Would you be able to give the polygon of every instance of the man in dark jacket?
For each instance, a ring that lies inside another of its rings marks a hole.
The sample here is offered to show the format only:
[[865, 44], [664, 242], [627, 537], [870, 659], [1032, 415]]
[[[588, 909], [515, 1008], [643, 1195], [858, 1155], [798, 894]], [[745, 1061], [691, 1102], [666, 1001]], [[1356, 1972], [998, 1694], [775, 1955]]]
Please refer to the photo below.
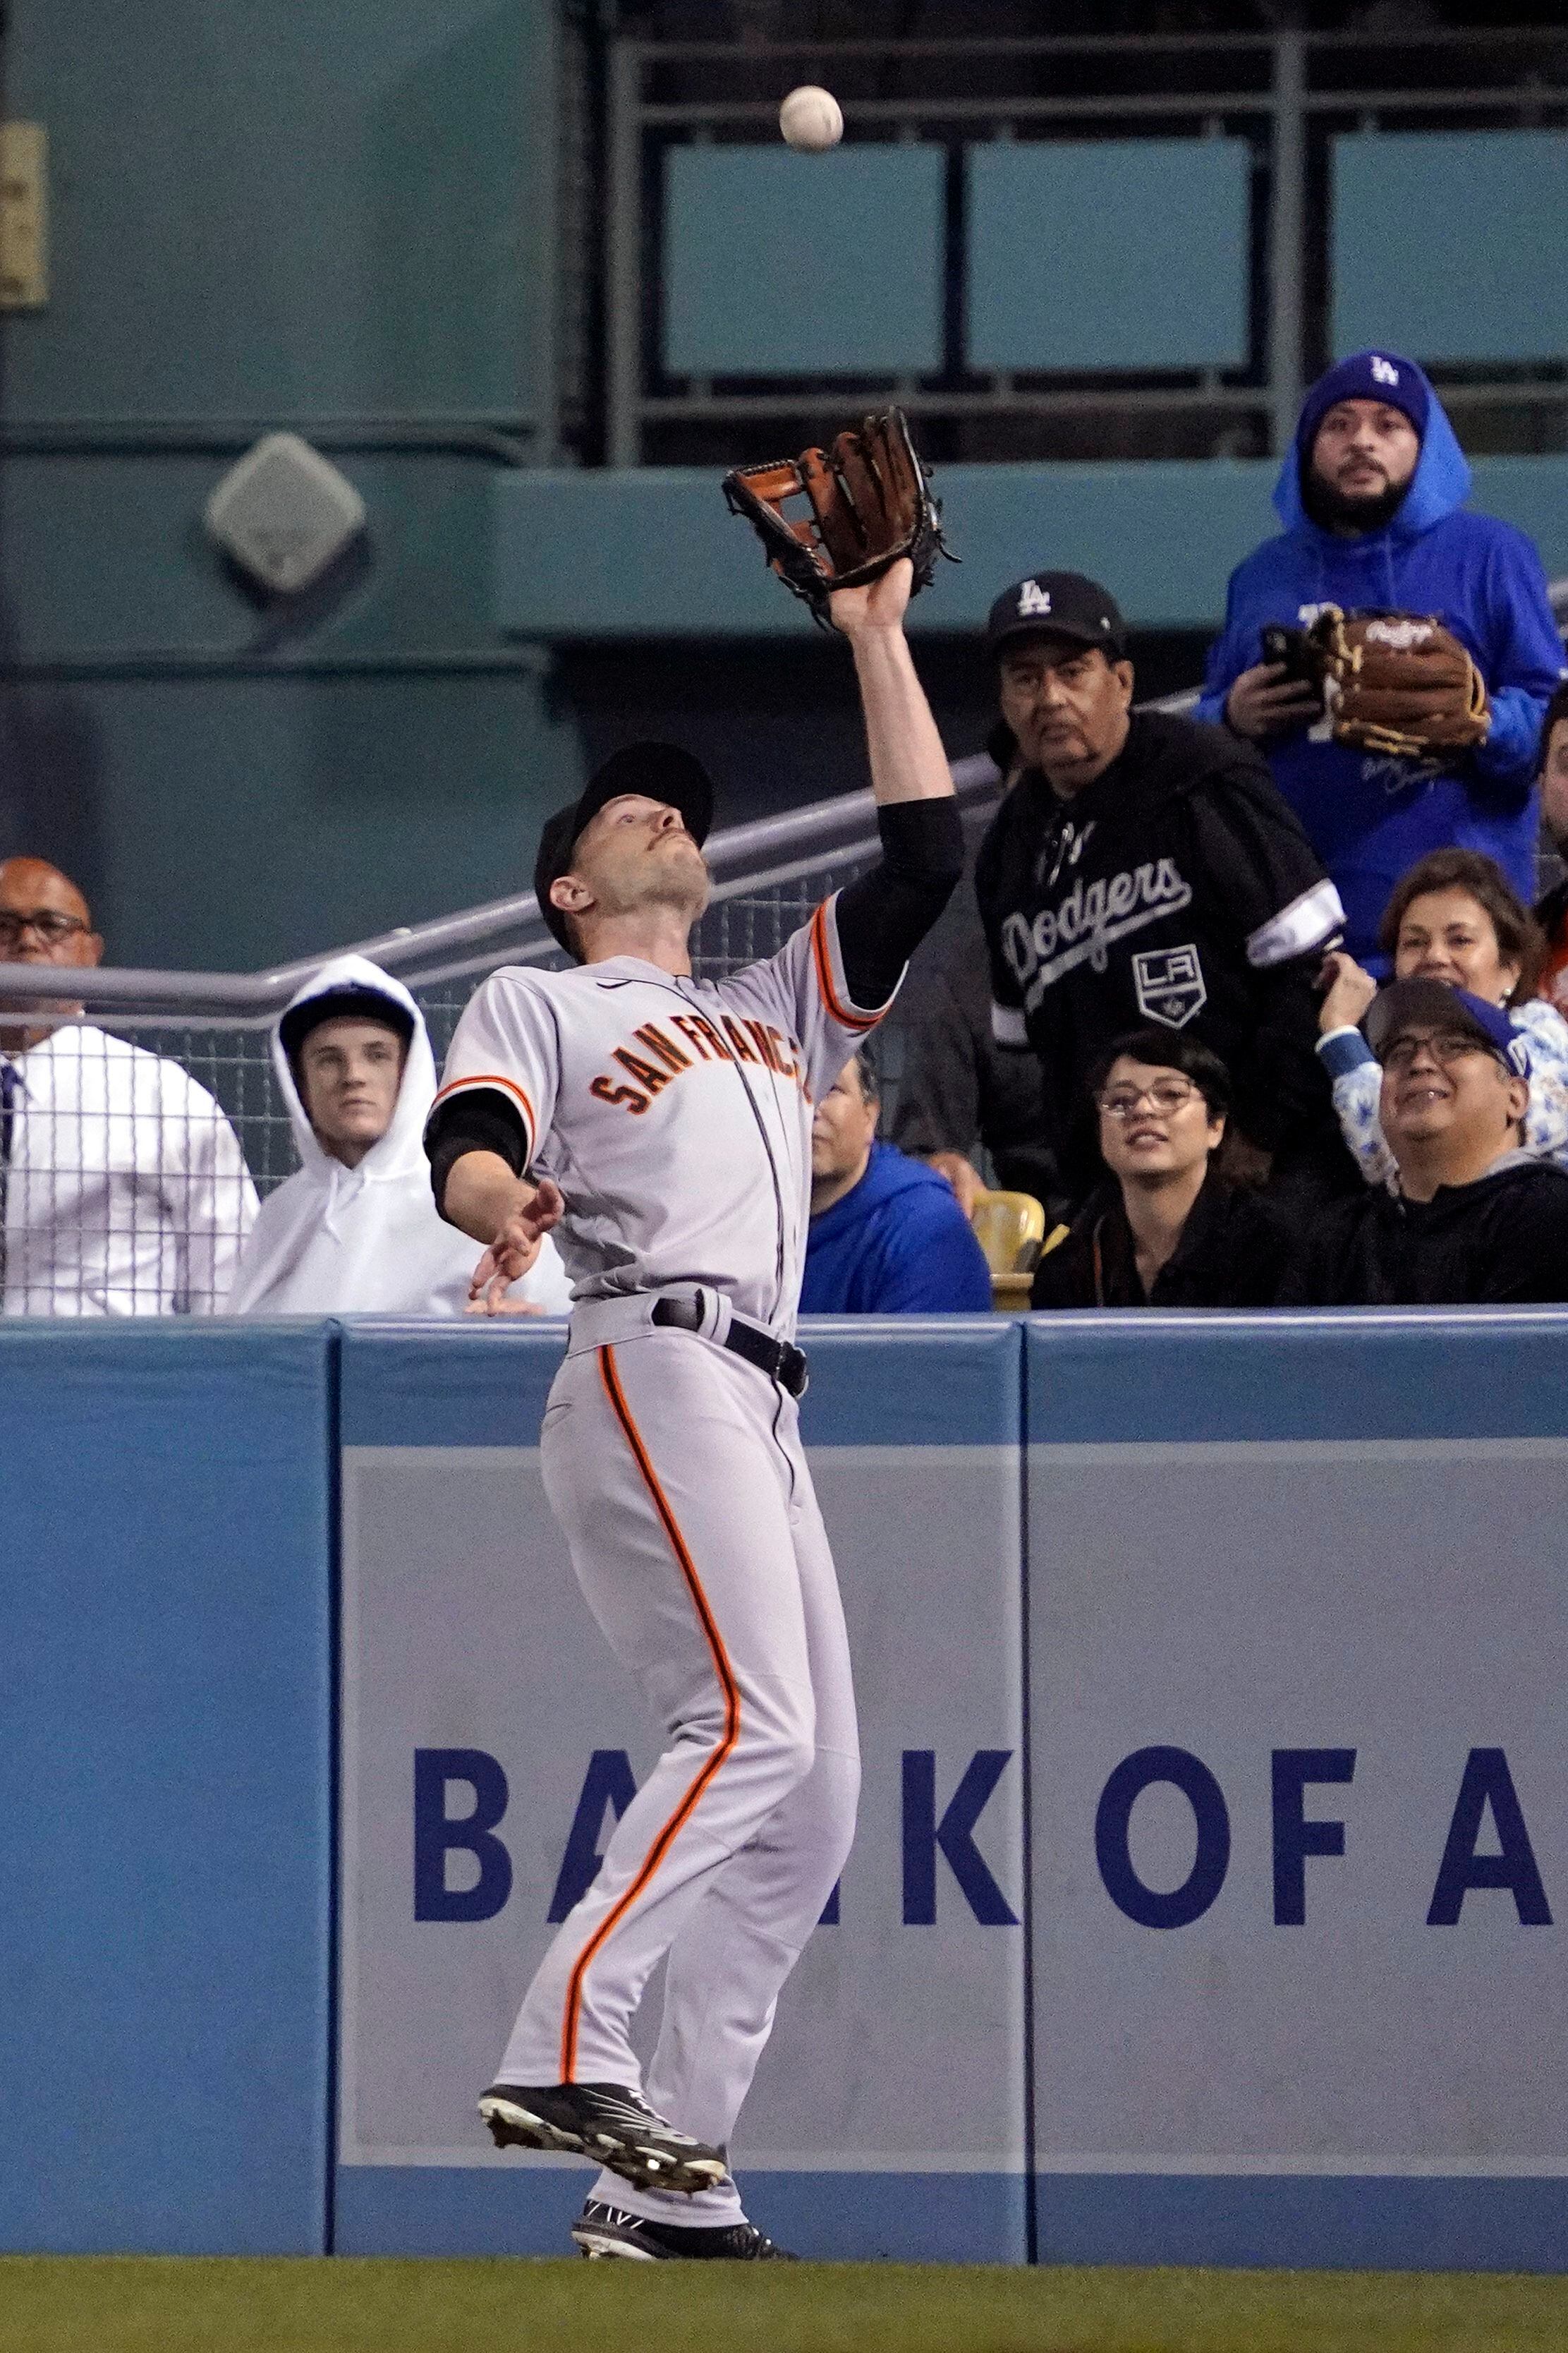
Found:
[[[1347, 947], [1363, 965], [1377, 957], [1382, 909], [1400, 875], [1433, 849], [1458, 844], [1493, 857], [1527, 904], [1534, 888], [1536, 744], [1543, 704], [1562, 670], [1562, 652], [1540, 556], [1531, 540], [1509, 524], [1465, 507], [1470, 471], [1436, 394], [1416, 364], [1398, 354], [1364, 351], [1337, 363], [1309, 392], [1273, 497], [1284, 530], [1248, 555], [1230, 578], [1225, 629], [1212, 651], [1199, 712], [1264, 745], [1276, 779], [1338, 885], [1347, 912]], [[1328, 733], [1320, 699], [1263, 657], [1263, 628], [1310, 623], [1326, 604], [1438, 616], [1471, 654], [1489, 691], [1489, 726], [1473, 750], [1414, 758], [1339, 745]]]
[[992, 1305], [990, 1274], [984, 1252], [947, 1180], [923, 1163], [875, 1140], [879, 1092], [869, 1051], [863, 1046], [815, 1108], [812, 1138], [812, 1208], [801, 1300], [802, 1313], [855, 1314], [987, 1313]]
[[1079, 1203], [1100, 1175], [1086, 1076], [1098, 1057], [1121, 1035], [1151, 1022], [1199, 1038], [1231, 1071], [1235, 1086], [1232, 1155], [1238, 1176], [1254, 1183], [1335, 1166], [1340, 1152], [1327, 1085], [1316, 1060], [1316, 972], [1343, 918], [1337, 893], [1258, 754], [1226, 731], [1163, 712], [1131, 710], [1133, 678], [1122, 619], [1108, 591], [1078, 574], [1044, 572], [1006, 590], [992, 607], [987, 639], [1000, 668], [1002, 713], [1030, 765], [1002, 805], [976, 863], [976, 890], [990, 950], [994, 1037], [1038, 1054], [1065, 1193]]
[[1394, 983], [1375, 998], [1364, 1022], [1368, 1040], [1383, 1067], [1380, 1121], [1398, 1167], [1399, 1193], [1375, 1187], [1321, 1213], [1280, 1294], [1280, 1304], [1310, 1306], [1538, 1303], [1568, 1301], [1568, 1174], [1521, 1150], [1521, 1124], [1528, 1099], [1527, 1047], [1501, 1008], [1441, 982], [1414, 979]]

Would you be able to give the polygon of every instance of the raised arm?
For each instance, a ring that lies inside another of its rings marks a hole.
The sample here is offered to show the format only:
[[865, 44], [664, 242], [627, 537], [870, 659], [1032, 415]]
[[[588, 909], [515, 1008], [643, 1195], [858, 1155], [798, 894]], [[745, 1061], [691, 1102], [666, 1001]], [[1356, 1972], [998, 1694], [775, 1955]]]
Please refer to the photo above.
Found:
[[903, 557], [869, 586], [837, 591], [828, 601], [833, 626], [849, 640], [860, 691], [874, 797], [881, 807], [907, 801], [953, 799], [953, 783], [947, 757], [904, 636], [903, 622], [912, 583], [912, 565]]
[[881, 861], [837, 894], [837, 928], [846, 982], [854, 1007], [879, 1013], [894, 995], [910, 955], [940, 915], [963, 870], [963, 838], [947, 757], [902, 631], [912, 575], [909, 560], [901, 559], [868, 587], [836, 592], [829, 602], [834, 625], [849, 639], [859, 685], [882, 850]]

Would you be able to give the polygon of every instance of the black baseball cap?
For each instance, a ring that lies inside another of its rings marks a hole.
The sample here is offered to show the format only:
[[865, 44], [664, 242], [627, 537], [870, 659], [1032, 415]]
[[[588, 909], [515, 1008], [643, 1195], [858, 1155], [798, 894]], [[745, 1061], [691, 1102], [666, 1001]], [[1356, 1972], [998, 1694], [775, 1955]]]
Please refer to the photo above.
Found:
[[390, 996], [363, 985], [350, 983], [310, 996], [286, 1010], [279, 1024], [279, 1039], [291, 1068], [297, 1068], [298, 1056], [308, 1036], [325, 1022], [343, 1017], [374, 1021], [398, 1035], [405, 1048], [412, 1039], [415, 1023], [410, 1010]]
[[569, 871], [576, 843], [592, 818], [613, 799], [635, 793], [675, 807], [700, 847], [710, 828], [713, 813], [713, 783], [696, 757], [675, 744], [646, 740], [618, 749], [597, 769], [576, 803], [552, 815], [542, 828], [534, 871], [534, 890], [541, 915], [562, 946], [574, 953], [565, 915], [550, 902], [550, 888], [554, 880]]
[[1112, 660], [1126, 658], [1127, 628], [1115, 600], [1103, 586], [1079, 573], [1066, 571], [1044, 571], [1014, 584], [994, 600], [987, 618], [986, 648], [994, 656], [1007, 643], [1027, 637], [1053, 635], [1087, 646], [1099, 645]]
[[1379, 1060], [1409, 1023], [1438, 1025], [1472, 1033], [1514, 1076], [1529, 1076], [1528, 1048], [1505, 1010], [1468, 992], [1438, 980], [1415, 977], [1393, 982], [1375, 996], [1363, 1024], [1369, 1046]]

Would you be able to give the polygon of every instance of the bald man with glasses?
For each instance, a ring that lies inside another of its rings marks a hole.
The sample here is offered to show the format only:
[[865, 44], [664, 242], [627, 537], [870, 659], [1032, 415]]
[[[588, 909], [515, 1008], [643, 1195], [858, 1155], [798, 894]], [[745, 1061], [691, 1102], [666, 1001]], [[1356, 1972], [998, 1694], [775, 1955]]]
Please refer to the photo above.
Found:
[[[241, 1243], [257, 1213], [257, 1198], [235, 1133], [216, 1102], [177, 1064], [89, 1023], [64, 981], [59, 999], [6, 1002], [0, 975], [0, 1310], [9, 1315], [111, 1316], [219, 1312], [225, 1304]], [[79, 970], [99, 965], [104, 949], [81, 892], [66, 875], [42, 860], [19, 856], [0, 863], [0, 963]]]

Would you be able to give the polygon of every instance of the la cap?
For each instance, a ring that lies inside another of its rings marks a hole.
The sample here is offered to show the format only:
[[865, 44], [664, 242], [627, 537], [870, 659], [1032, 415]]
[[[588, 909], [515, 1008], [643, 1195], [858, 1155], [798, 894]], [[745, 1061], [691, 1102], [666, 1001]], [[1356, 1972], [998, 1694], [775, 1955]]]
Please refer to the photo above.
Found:
[[575, 845], [592, 818], [613, 799], [636, 793], [676, 808], [700, 847], [712, 826], [714, 787], [707, 771], [694, 756], [679, 747], [661, 742], [645, 741], [621, 747], [602, 763], [575, 803], [553, 814], [543, 826], [532, 881], [541, 915], [562, 946], [574, 954], [566, 916], [550, 902], [552, 882], [570, 871]]
[[1415, 977], [1392, 982], [1374, 997], [1363, 1024], [1367, 1040], [1378, 1060], [1409, 1024], [1434, 1024], [1471, 1032], [1513, 1075], [1529, 1078], [1529, 1049], [1504, 1009], [1466, 991], [1435, 979]]
[[1310, 459], [1319, 427], [1329, 410], [1342, 400], [1371, 399], [1403, 413], [1419, 438], [1425, 438], [1432, 395], [1421, 369], [1402, 355], [1367, 350], [1347, 356], [1330, 368], [1306, 393], [1298, 424], [1297, 448], [1303, 459]]
[[1111, 660], [1126, 658], [1127, 627], [1114, 599], [1103, 586], [1078, 572], [1043, 571], [1014, 584], [994, 600], [987, 618], [986, 648], [994, 656], [1007, 643], [1022, 638], [1053, 635], [1087, 646], [1100, 646]]

